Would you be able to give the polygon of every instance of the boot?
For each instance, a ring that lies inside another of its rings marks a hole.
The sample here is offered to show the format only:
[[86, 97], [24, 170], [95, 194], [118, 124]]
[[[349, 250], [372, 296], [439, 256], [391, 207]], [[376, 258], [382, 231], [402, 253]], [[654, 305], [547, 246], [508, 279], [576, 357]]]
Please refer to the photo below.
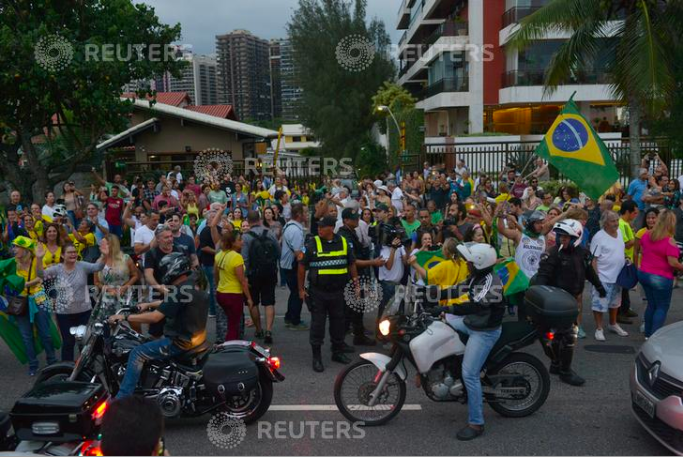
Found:
[[561, 370], [560, 371], [560, 367], [559, 363], [552, 361], [549, 367], [549, 373], [555, 375], [559, 375]]
[[312, 348], [313, 352], [312, 365], [314, 371], [319, 373], [324, 371], [324, 366], [322, 362], [321, 349], [319, 346], [315, 346]]
[[563, 346], [560, 351], [560, 380], [565, 383], [574, 386], [580, 386], [585, 383], [585, 379], [576, 374], [571, 368], [574, 350], [574, 346]]
[[356, 351], [354, 347], [349, 345], [348, 344], [344, 342], [341, 347], [339, 351], [347, 354], [351, 353], [355, 353]]
[[369, 338], [363, 334], [356, 334], [358, 335], [354, 336], [353, 342], [354, 346], [375, 346], [377, 342], [373, 339]]
[[348, 364], [352, 361], [351, 360], [344, 352], [336, 352], [332, 354], [331, 359], [332, 361], [343, 364]]

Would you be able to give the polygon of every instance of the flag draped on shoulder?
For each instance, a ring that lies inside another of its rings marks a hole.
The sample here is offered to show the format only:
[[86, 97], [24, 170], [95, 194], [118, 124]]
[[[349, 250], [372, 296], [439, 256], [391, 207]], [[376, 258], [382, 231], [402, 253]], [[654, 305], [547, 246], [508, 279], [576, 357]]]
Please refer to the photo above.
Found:
[[593, 199], [597, 199], [618, 180], [619, 174], [607, 148], [602, 140], [582, 115], [574, 101], [572, 96], [554, 122], [544, 138], [536, 149], [535, 154], [545, 159], [562, 173], [577, 184], [584, 193]]
[[493, 268], [500, 278], [503, 285], [503, 295], [507, 297], [524, 291], [529, 288], [529, 279], [520, 269], [516, 262], [512, 258], [508, 258], [503, 262], [498, 264]]
[[433, 267], [438, 264], [446, 260], [443, 256], [441, 249], [437, 251], [420, 251], [416, 253], [416, 259], [418, 264], [426, 270]]

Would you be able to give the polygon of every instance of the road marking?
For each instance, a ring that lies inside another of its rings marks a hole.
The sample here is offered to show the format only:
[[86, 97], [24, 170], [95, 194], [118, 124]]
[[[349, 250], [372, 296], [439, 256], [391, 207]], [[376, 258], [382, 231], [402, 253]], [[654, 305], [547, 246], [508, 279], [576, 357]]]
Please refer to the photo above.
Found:
[[[271, 405], [268, 411], [337, 411], [338, 409], [336, 405]], [[417, 404], [405, 404], [402, 408], [402, 410], [409, 411], [421, 411], [422, 409], [421, 405]], [[361, 409], [359, 405], [350, 405], [350, 409], [357, 410]]]

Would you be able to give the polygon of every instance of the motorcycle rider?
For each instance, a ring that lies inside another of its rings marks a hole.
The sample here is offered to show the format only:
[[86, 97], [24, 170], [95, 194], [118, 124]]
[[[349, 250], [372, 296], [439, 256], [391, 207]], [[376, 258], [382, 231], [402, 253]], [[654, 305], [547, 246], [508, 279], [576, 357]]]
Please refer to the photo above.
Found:
[[[469, 335], [462, 364], [462, 378], [468, 394], [468, 425], [457, 432], [457, 438], [462, 441], [468, 441], [481, 436], [484, 432], [483, 402], [481, 380], [481, 370], [491, 350], [498, 340], [502, 332], [502, 321], [505, 309], [505, 301], [503, 297], [501, 279], [492, 271], [497, 259], [496, 251], [492, 246], [482, 243], [468, 243], [457, 246], [458, 251], [468, 264], [470, 275], [465, 281], [455, 287], [455, 292], [459, 297], [463, 286], [467, 287], [468, 302], [450, 307], [436, 307], [434, 314], [445, 312], [458, 316], [446, 316], [448, 323], [457, 330]], [[446, 289], [441, 293], [451, 295], [454, 289]]]
[[[532, 285], [546, 285], [560, 288], [566, 291], [578, 299], [583, 291], [586, 278], [593, 284], [601, 297], [606, 297], [606, 292], [597, 274], [592, 266], [590, 253], [580, 245], [583, 233], [583, 226], [578, 220], [566, 219], [555, 224], [553, 229], [556, 235], [557, 243], [550, 251], [542, 256], [538, 272], [531, 280]], [[569, 328], [557, 330], [551, 345], [552, 353], [552, 362], [549, 370], [551, 374], [559, 374], [560, 380], [570, 385], [581, 386], [586, 381], [571, 369], [572, 360], [577, 339], [578, 326], [574, 325]]]
[[120, 314], [109, 316], [109, 322], [113, 324], [124, 321], [142, 324], [154, 324], [166, 318], [163, 338], [140, 345], [131, 351], [125, 375], [116, 398], [123, 398], [133, 394], [146, 361], [169, 359], [206, 345], [207, 333], [206, 329], [209, 307], [208, 293], [198, 289], [196, 273], [192, 272], [190, 259], [186, 254], [174, 252], [165, 256], [159, 264], [162, 282], [171, 290], [163, 302], [159, 301], [137, 305], [140, 311], [155, 309], [151, 312], [126, 316]]

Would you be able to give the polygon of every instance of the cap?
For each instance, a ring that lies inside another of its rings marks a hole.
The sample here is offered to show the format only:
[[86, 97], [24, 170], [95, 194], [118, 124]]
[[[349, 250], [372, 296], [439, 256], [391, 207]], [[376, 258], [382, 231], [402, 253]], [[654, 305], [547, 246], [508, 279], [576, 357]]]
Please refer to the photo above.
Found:
[[387, 186], [383, 185], [379, 185], [381, 186], [378, 186], [378, 190], [382, 190], [388, 193], [387, 194], [391, 193], [390, 192]]
[[355, 208], [347, 208], [342, 211], [342, 219], [346, 219], [357, 220], [359, 219], [359, 215]]
[[326, 216], [321, 219], [319, 223], [319, 227], [335, 227], [337, 222], [336, 218], [332, 216]]
[[388, 212], [389, 210], [388, 206], [386, 204], [382, 203], [379, 203], [375, 205], [375, 208], [379, 210]]

